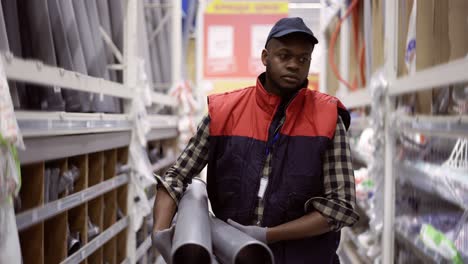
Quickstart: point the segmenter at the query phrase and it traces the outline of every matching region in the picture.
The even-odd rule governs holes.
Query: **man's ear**
[[[264,66],[267,66],[267,63],[268,51],[265,49],[262,50],[261,59]]]

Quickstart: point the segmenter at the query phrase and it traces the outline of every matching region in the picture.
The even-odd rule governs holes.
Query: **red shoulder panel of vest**
[[[209,114],[211,119],[210,126],[210,135],[215,136],[241,136],[248,137],[262,141],[266,141],[268,137],[268,127],[271,122],[272,117],[259,109],[256,103],[255,90],[255,86],[221,94],[212,95],[208,97]]]
[[[286,112],[286,119],[295,120],[292,122],[286,122],[283,127],[281,133],[291,136],[321,136],[331,138],[333,138],[337,123],[339,102],[336,98],[319,92],[303,89],[300,93],[291,103]]]

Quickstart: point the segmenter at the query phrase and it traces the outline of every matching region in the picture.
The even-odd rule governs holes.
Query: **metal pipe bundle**
[[[226,223],[214,217],[209,215],[208,206],[208,200],[206,186],[204,182],[198,179],[194,179],[192,183],[188,188],[181,200],[179,206],[172,246],[172,264],[185,263],[200,263],[207,264],[211,263],[236,264],[243,264],[274,263],[273,254],[267,245],[251,237]],[[216,259],[213,257],[212,248],[214,248],[214,253]]]

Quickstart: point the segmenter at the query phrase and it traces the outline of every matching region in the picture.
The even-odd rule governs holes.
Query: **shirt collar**
[[[260,108],[266,112],[274,115],[275,110],[282,100],[280,96],[270,93],[265,89],[263,84],[265,83],[266,73],[264,72],[258,76],[256,84],[256,101]],[[294,98],[295,98],[297,94],[301,93],[301,90],[305,89],[308,84],[307,78],[302,86],[303,88],[299,89],[296,93],[289,98],[288,106]]]

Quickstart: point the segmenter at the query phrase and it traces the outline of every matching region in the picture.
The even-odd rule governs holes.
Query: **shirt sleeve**
[[[178,204],[189,183],[191,183],[192,179],[201,172],[208,162],[209,150],[209,128],[210,118],[207,113],[198,126],[196,134],[191,138],[188,144],[177,160],[175,164],[167,170],[163,177],[154,174],[157,180],[159,185],[164,187],[177,204]]]
[[[305,208],[306,212],[317,211],[327,218],[331,230],[338,231],[345,226],[351,226],[359,220],[359,216],[355,209],[356,204],[355,197],[355,182],[350,149],[349,145],[349,141],[343,121],[338,117],[335,134],[332,143],[324,156],[323,172],[324,190],[324,195],[321,197],[314,197],[308,200],[305,204]]]

